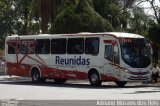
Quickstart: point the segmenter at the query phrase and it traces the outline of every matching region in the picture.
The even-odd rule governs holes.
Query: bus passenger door
[[[104,61],[105,59],[104,64],[104,73],[109,76],[116,77],[116,78],[119,77],[119,70],[118,65],[119,67],[118,63],[119,65],[119,57],[118,48],[116,46],[118,45],[107,44],[106,46],[105,44],[104,58],[105,58]]]

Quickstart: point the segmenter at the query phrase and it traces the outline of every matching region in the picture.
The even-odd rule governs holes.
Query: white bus
[[[33,82],[44,82],[48,79],[54,79],[56,83],[65,83],[69,79],[89,79],[90,84],[94,86],[99,86],[104,81],[113,81],[119,86],[124,86],[127,82],[140,81],[151,81],[151,69],[152,67],[150,47],[146,40],[143,36],[128,33],[110,32],[104,33],[89,33],[67,34],[53,34],[55,35],[48,34],[32,35],[22,36],[9,36],[6,38],[5,45],[6,71],[8,75],[15,75],[20,76],[31,77]]]

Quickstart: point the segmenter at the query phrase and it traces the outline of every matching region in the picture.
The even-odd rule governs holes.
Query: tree
[[[82,31],[88,32],[86,31],[93,32],[99,32],[112,31],[113,29],[113,28],[109,22],[109,21],[104,18],[99,14],[95,11],[91,4],[91,2],[85,0],[81,0],[81,2],[80,0],[76,8],[76,13],[79,14],[79,15],[81,19],[81,27]]]
[[[153,18],[158,22],[156,23],[160,24],[160,4],[159,6],[160,2],[159,0],[137,0],[137,6],[138,6],[145,2],[150,4],[150,7],[140,7],[145,10],[145,9],[149,9],[152,10],[153,14],[152,13],[152,18]]]
[[[17,26],[16,24],[20,25],[19,26],[19,28],[17,30],[18,34],[23,35],[27,35],[29,31],[28,28],[29,28],[29,24],[31,20],[30,16],[31,12],[30,9],[30,5],[32,1],[33,0],[12,0],[14,4],[13,3],[14,9],[14,11],[16,15],[15,19],[13,19],[15,22],[15,26]],[[20,29],[22,30],[19,30]]]
[[[94,10],[100,14],[103,18],[107,19],[114,28],[120,27],[120,22],[119,15],[121,14],[121,10],[122,6],[121,2],[118,1],[120,0],[93,0]]]
[[[160,25],[155,25],[151,27],[150,26],[149,33],[150,34],[148,34],[151,40],[158,44],[160,44]]]
[[[80,19],[78,15],[76,14],[75,13],[75,6],[73,5],[69,5],[71,6],[67,6],[64,10],[60,12],[56,18],[54,24],[53,22],[52,26],[50,30],[50,33],[77,33],[80,26]]]
[[[156,5],[156,4],[155,0],[147,0],[145,1],[149,2],[153,10],[155,17],[155,18],[159,25],[160,23],[160,6]],[[158,1],[157,0],[157,2],[158,2]],[[160,1],[159,2],[160,4]]]
[[[78,4],[73,4],[69,5],[62,11],[60,13],[56,18],[54,23],[50,30],[50,33],[70,33],[87,32],[97,32],[112,31],[113,29],[108,21],[106,20],[96,12],[94,10],[88,1],[84,0],[79,0]]]
[[[39,21],[40,21],[42,33],[48,33],[49,24],[53,23],[54,20],[58,13],[59,13],[60,7],[62,4],[60,3],[65,3],[61,1],[63,0],[32,0],[31,7],[32,7],[31,12],[32,10],[32,15],[34,18],[35,19]]]
[[[159,47],[160,43],[160,25],[156,25],[152,26],[149,30],[149,34],[148,34],[150,38],[152,41],[153,54],[153,58],[156,63],[158,63],[158,57],[160,46]]]
[[[0,0],[0,9],[1,7],[0,14],[0,33],[1,31],[0,36],[0,49],[4,48],[4,41],[6,40],[4,40],[6,36],[10,35],[12,32],[12,27],[13,21],[12,20],[14,16],[14,13],[12,8],[11,10],[12,4],[13,3],[9,0]]]
[[[146,36],[147,36],[148,33],[147,33],[149,26],[149,20],[148,16],[144,13],[144,10],[138,7],[136,7],[132,9],[132,15],[133,15],[129,20],[129,24],[131,28],[130,29],[131,32],[139,34]]]
[[[133,8],[134,5],[137,0],[123,0],[124,8],[124,10],[128,8]]]
[[[120,31],[128,29],[127,28],[127,20],[130,16],[130,14],[128,10],[129,7],[130,9],[132,3],[133,5],[133,1],[135,1],[136,0],[129,1],[131,0],[93,0],[94,7],[95,11],[99,13],[102,17],[108,20],[112,25],[116,31]]]

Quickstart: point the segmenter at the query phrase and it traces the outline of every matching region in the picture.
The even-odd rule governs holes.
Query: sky
[[[146,13],[150,15],[154,15],[154,14],[153,10],[148,7],[152,7],[151,6],[149,2],[145,2],[140,5],[145,8],[146,8],[145,11]],[[155,4],[154,5],[159,7],[160,9],[160,0],[155,0]]]

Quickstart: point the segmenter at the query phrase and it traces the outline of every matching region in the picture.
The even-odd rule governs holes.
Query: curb
[[[11,77],[7,75],[2,76],[0,77],[0,81],[8,81],[15,80],[19,80],[19,77],[17,76]]]
[[[5,72],[0,72],[0,76],[6,75]]]
[[[3,75],[0,75],[0,81],[15,81],[22,80],[20,81],[25,80],[29,80],[29,78],[16,76]]]

